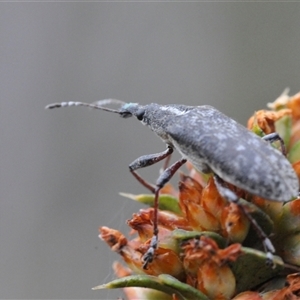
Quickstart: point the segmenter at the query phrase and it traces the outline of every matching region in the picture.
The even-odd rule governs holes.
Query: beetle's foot
[[[276,265],[274,261],[274,257],[272,253],[271,252],[267,252],[266,257],[267,255],[266,264],[267,266],[273,268],[271,269],[275,269],[276,267]]]
[[[148,264],[152,262],[154,258],[155,251],[157,248],[158,243],[158,239],[157,235],[153,235],[152,239],[151,240],[149,248],[145,254],[144,254],[142,259],[143,263],[143,269],[147,269]]]

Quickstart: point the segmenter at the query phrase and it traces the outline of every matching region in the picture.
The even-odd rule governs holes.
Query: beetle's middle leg
[[[181,166],[186,163],[186,159],[182,158],[181,160],[177,161],[163,171],[159,177],[156,182],[156,185],[154,193],[155,195],[154,206],[153,227],[153,236],[151,240],[149,248],[143,257],[143,263],[144,261],[143,268],[147,270],[147,265],[153,261],[154,253],[157,248],[158,242],[158,200],[159,192],[164,186],[167,182],[169,182],[172,177]]]
[[[264,248],[267,255],[267,264],[273,265],[273,253],[275,253],[275,249],[271,241],[256,221],[248,212],[246,208],[241,204],[238,196],[227,187],[225,182],[217,175],[215,173],[214,177],[214,181],[219,192],[221,196],[225,198],[228,201],[236,204],[239,208],[242,211],[254,228],[262,242]]]
[[[154,253],[157,248],[158,240],[158,200],[159,192],[163,187],[172,177],[176,172],[186,161],[186,159],[181,159],[165,169],[160,175],[156,182],[156,185],[154,186],[150,184],[140,177],[140,175],[134,170],[152,165],[170,156],[173,152],[173,148],[169,147],[166,150],[160,153],[142,156],[134,161],[129,166],[130,171],[139,182],[153,193],[155,194],[154,203],[153,229],[153,236],[151,240],[149,248],[143,257],[143,268],[146,269],[148,264],[153,261]]]

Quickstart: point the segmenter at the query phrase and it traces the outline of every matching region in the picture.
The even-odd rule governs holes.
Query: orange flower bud
[[[218,231],[220,228],[220,223],[213,214],[203,207],[202,203],[202,199],[203,193],[206,189],[201,187],[200,184],[190,177],[186,176],[185,177],[181,176],[183,180],[179,184],[179,188],[180,192],[179,197],[179,204],[185,216],[188,223],[194,230],[203,231],[203,230]]]
[[[211,213],[218,220],[222,219],[221,218],[224,207],[228,205],[228,202],[222,197],[220,195],[217,189],[213,178],[212,177],[208,180],[207,184],[203,190],[202,195],[201,203],[205,210]]]
[[[295,163],[294,162],[293,167],[294,169],[298,177],[298,178],[300,182],[300,161],[299,161]]]
[[[286,106],[290,109],[291,109],[293,118],[296,120],[300,119],[300,92],[294,95],[295,96],[290,97],[289,101],[288,101]]]
[[[205,236],[201,236],[199,240],[196,239],[187,241],[183,247],[184,254],[183,263],[187,273],[189,274],[188,280],[198,289],[212,299],[228,299],[233,296],[235,289],[235,278],[230,268],[227,263],[231,261],[235,261],[241,254],[241,244],[234,244],[224,249],[220,249],[215,241]]]
[[[228,238],[233,242],[243,242],[247,235],[249,230],[250,225],[249,221],[244,214],[235,203],[229,203],[231,204],[223,209],[222,220],[222,226],[224,230],[224,235],[229,237]]]

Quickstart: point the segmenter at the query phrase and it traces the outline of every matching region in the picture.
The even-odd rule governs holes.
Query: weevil
[[[139,182],[155,194],[153,228],[153,236],[148,250],[143,257],[143,266],[146,270],[148,264],[153,261],[158,244],[158,231],[157,216],[159,191],[171,178],[180,167],[188,160],[202,173],[213,173],[217,189],[222,196],[229,201],[237,204],[244,213],[262,240],[263,246],[271,263],[275,250],[271,241],[239,201],[239,197],[227,187],[226,183],[231,184],[252,194],[274,201],[285,202],[297,197],[299,190],[299,181],[291,165],[282,153],[269,143],[278,139],[282,141],[276,133],[266,136],[262,139],[235,121],[211,106],[205,105],[201,106],[171,105],[161,105],[154,103],[146,105],[140,105],[136,103],[126,103],[119,100],[108,99],[91,104],[80,102],[66,102],[50,104],[46,108],[73,106],[84,106],[111,112],[119,114],[122,118],[135,117],[160,137],[167,146],[166,150],[159,153],[142,156],[132,162],[129,166],[130,171]],[[149,166],[170,157],[175,148],[183,157],[168,167],[161,173],[154,186],[140,177],[136,170]],[[122,104],[121,108],[117,110],[105,107],[109,103]]]

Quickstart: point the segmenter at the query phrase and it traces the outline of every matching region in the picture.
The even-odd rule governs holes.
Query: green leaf
[[[255,220],[267,236],[273,231],[274,225],[274,224],[271,218],[262,210],[258,207],[252,203],[240,198],[239,201],[248,212]],[[245,245],[249,246],[253,246],[260,243],[261,245],[261,242],[257,235],[257,234],[254,228],[250,225],[249,231],[245,241],[244,242]]]
[[[224,238],[220,235],[214,232],[206,231],[199,232],[197,231],[188,231],[181,229],[176,229],[172,232],[172,236],[179,241],[182,241],[195,238],[199,238],[199,237],[204,235],[211,238],[212,239],[217,243],[220,248],[225,248],[225,247],[227,243],[226,239]]]
[[[298,270],[299,270],[300,262],[300,237],[300,233],[298,232],[287,236],[282,239],[281,250],[284,261],[295,266],[298,266]]]
[[[278,237],[278,243],[279,245],[283,243],[283,239],[287,237],[288,235],[300,232],[300,220],[299,215],[300,199],[295,199],[295,200],[285,203],[282,208],[280,217],[276,223],[276,240]]]
[[[170,211],[178,215],[182,215],[182,213],[179,206],[178,199],[168,194],[162,194],[160,195],[159,196],[159,209],[164,210]],[[153,194],[144,194],[136,195],[128,193],[120,193],[120,195],[130,199],[134,200],[152,207],[154,206],[154,198],[155,198]]]
[[[94,287],[92,290],[105,289],[112,289],[132,287],[148,288],[153,290],[143,290],[143,299],[148,300],[153,299],[171,300],[170,294],[171,296],[174,291],[167,287],[163,286],[160,282],[157,277],[153,276],[145,275],[131,275],[133,276],[128,276],[113,280],[111,282]],[[181,297],[180,300],[187,300]]]
[[[196,299],[201,300],[209,300],[209,298],[204,294],[188,285],[183,283],[169,275],[159,275],[158,277],[147,275],[133,275],[114,280],[108,283],[94,287],[93,290],[104,289],[110,289],[130,287],[139,287],[148,288],[163,292],[169,295],[176,294],[179,300],[192,300]]]
[[[292,119],[291,116],[283,116],[283,117],[276,121],[275,123],[275,127],[276,131],[283,140],[285,145],[289,145],[291,134],[292,123]]]
[[[266,264],[268,258],[267,257],[266,253],[252,248],[242,247],[243,254],[236,261],[232,263],[232,270],[235,276],[236,280],[237,293],[251,289],[264,282],[276,275],[284,268],[284,264],[281,258],[277,256],[274,256],[274,267],[270,266]]]
[[[292,147],[289,152],[288,157],[289,160],[292,164],[296,162],[300,161],[300,140],[296,142]]]
[[[260,128],[255,119],[255,123],[254,123],[252,128],[251,131],[260,137],[263,137],[265,135],[264,131]]]
[[[209,300],[209,298],[204,294],[203,293],[187,284],[183,283],[180,281],[169,275],[165,274],[162,274],[158,276],[158,277],[164,285],[165,285],[175,290],[181,294],[185,299],[189,299],[194,300],[194,299],[201,300]]]

